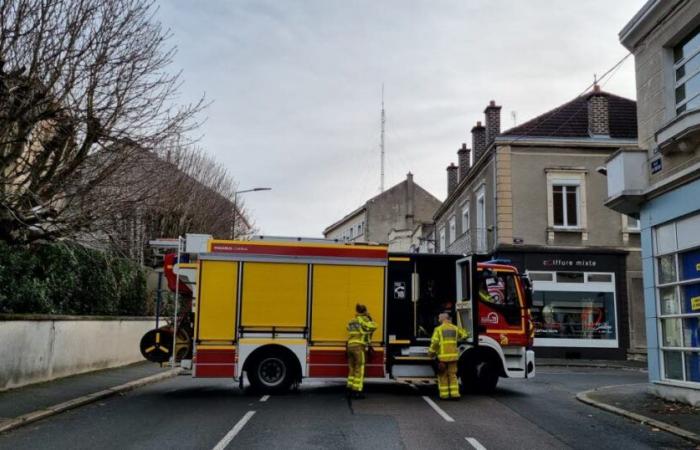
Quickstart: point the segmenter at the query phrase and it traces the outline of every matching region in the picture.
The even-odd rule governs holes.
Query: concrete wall
[[[124,365],[144,360],[138,347],[141,337],[148,330],[154,328],[154,318],[98,318],[82,317],[24,318],[16,316],[9,319],[0,317],[0,388],[2,390],[95,370]]]

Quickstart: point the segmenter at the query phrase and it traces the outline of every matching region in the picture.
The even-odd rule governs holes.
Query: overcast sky
[[[616,36],[645,0],[557,0],[353,1],[345,0],[201,1],[162,1],[157,18],[175,34],[172,41],[178,48],[174,66],[183,70],[183,101],[193,100],[205,93],[212,104],[205,113],[201,145],[230,171],[242,189],[268,185],[273,191],[246,194],[245,199],[263,235],[320,236],[323,229],[379,192],[380,87],[385,83],[387,187],[402,181],[408,171],[414,172],[415,181],[443,201],[446,194],[446,166],[455,159],[461,142],[471,142],[470,130],[491,98],[502,106],[502,128],[512,127],[514,111],[519,124],[576,96],[592,82],[594,73],[603,74],[627,53]],[[636,97],[632,57],[604,84],[603,89],[630,98]]]

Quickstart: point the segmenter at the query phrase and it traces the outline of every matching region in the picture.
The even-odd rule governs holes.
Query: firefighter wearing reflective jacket
[[[365,306],[361,304],[356,304],[356,316],[349,321],[347,328],[349,335],[347,343],[348,367],[347,389],[350,396],[357,398],[362,398],[363,383],[365,368],[365,361],[367,350],[371,342],[371,335],[378,326],[371,319]]]
[[[440,323],[435,329],[431,341],[429,352],[431,357],[437,357],[438,362],[437,379],[440,399],[447,399],[451,398],[456,399],[460,398],[459,387],[457,377],[457,362],[459,357],[458,348],[458,342],[467,339],[468,334],[464,329],[452,324],[449,313],[441,313],[438,318]]]

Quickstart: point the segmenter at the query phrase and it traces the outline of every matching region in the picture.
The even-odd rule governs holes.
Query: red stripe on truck
[[[213,243],[210,250],[214,253],[229,253],[246,254],[269,255],[299,256],[322,257],[368,258],[375,259],[386,259],[388,256],[387,248],[382,248],[373,249],[367,248],[358,248],[351,246],[341,248],[337,247],[286,246],[264,245],[231,244],[221,243]]]

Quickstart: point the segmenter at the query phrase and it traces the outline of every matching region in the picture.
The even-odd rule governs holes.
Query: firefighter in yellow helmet
[[[347,327],[349,335],[347,343],[348,367],[347,389],[350,396],[356,398],[363,398],[363,393],[362,395],[365,367],[365,360],[367,351],[371,341],[371,336],[377,327],[376,323],[372,321],[365,306],[361,304],[357,304],[355,309],[356,313],[355,317],[350,320]]]
[[[468,335],[467,331],[453,324],[452,325],[450,314],[445,312],[440,314],[438,318],[440,325],[435,328],[431,340],[429,355],[434,358],[437,357],[438,363],[437,379],[438,383],[439,395],[441,399],[447,399],[451,398],[456,399],[460,398],[459,386],[457,378],[457,362],[459,357],[458,346],[458,342],[467,339]]]

